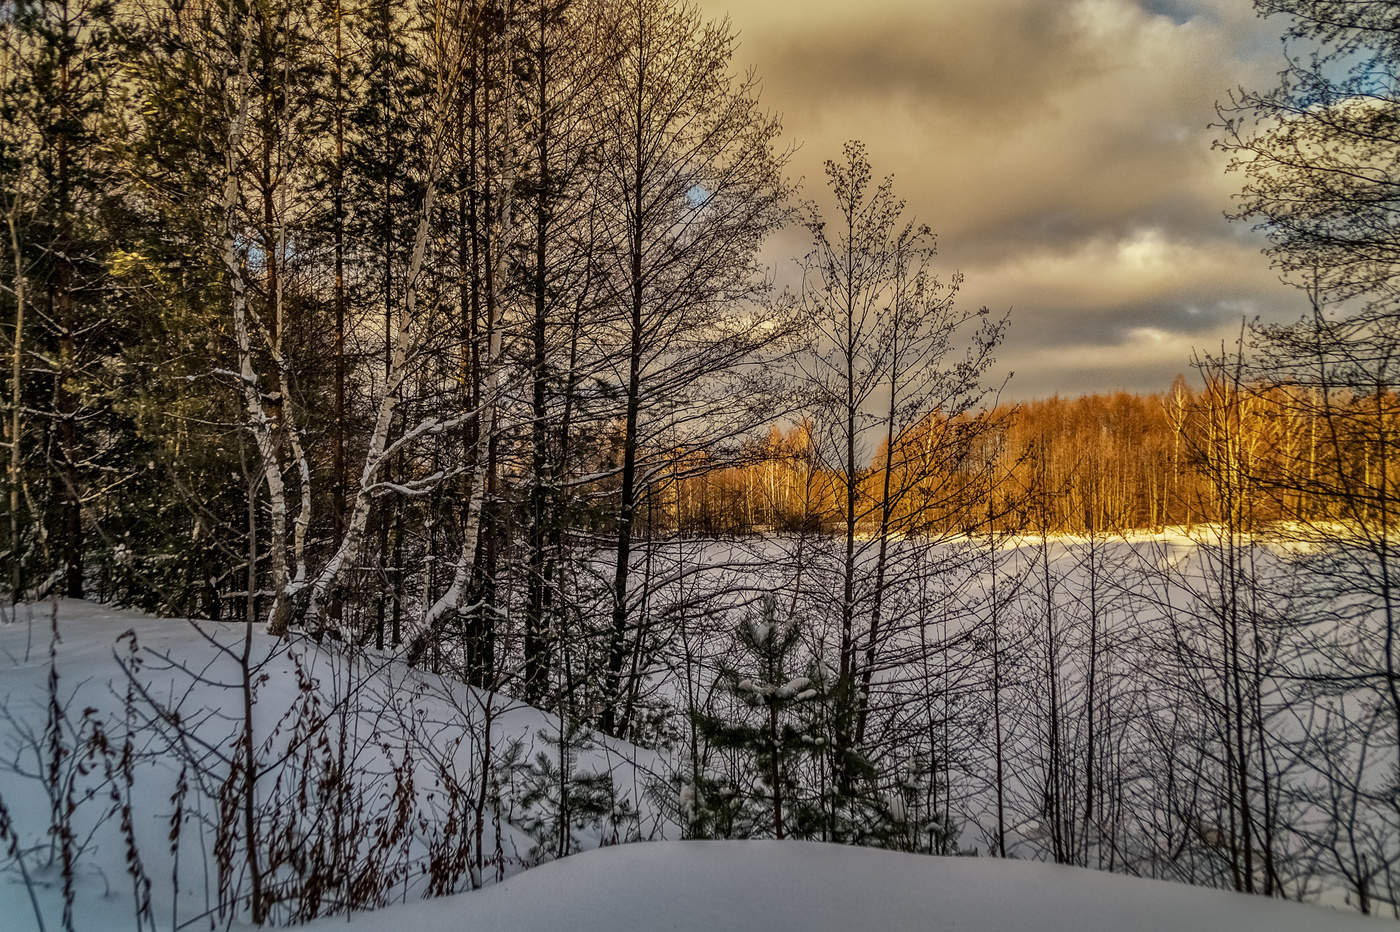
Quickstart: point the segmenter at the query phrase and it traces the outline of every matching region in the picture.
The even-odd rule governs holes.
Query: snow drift
[[[686,842],[641,843],[595,850],[541,866],[478,892],[390,908],[351,919],[328,920],[308,928],[424,932],[561,932],[717,932],[897,930],[987,932],[1033,929],[1037,932],[1254,932],[1315,932],[1382,927],[1382,921],[1318,907],[1042,863],[982,858],[946,858],[804,842]]]

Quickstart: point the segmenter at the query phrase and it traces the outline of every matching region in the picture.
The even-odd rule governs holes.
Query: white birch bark
[[[284,330],[284,291],[281,278],[286,268],[286,189],[284,184],[279,192],[281,218],[279,217],[277,276],[274,282],[276,326],[271,348],[278,371],[281,400],[282,427],[288,438],[298,475],[300,491],[299,509],[294,523],[292,553],[295,575],[288,587],[288,597],[293,598],[305,586],[307,573],[305,545],[312,514],[312,493],[311,472],[294,413],[290,404],[291,390],[289,367],[284,356],[282,342]]]
[[[413,324],[417,309],[416,286],[422,268],[436,193],[436,169],[439,160],[435,153],[431,163],[430,174],[418,220],[408,276],[404,310],[396,317],[389,371],[370,437],[349,521],[339,547],[312,584],[306,615],[307,629],[317,630],[324,607],[333,589],[339,584],[347,569],[358,561],[363,544],[378,473],[389,459],[388,437],[412,348]],[[336,632],[344,639],[350,640],[354,634],[346,629]]]
[[[27,296],[22,254],[16,221],[16,214],[19,208],[19,196],[17,192],[7,216],[14,263],[13,288],[16,306],[11,365],[11,420],[9,432],[9,483],[11,587],[11,597],[16,604],[22,597],[22,574],[19,518],[21,478],[22,474],[21,417],[23,397],[21,388],[25,306]]]
[[[305,620],[308,630],[318,630],[326,602],[347,572],[359,560],[375,493],[388,487],[376,478],[395,450],[409,439],[446,429],[449,423],[427,422],[408,431],[392,445],[388,439],[401,388],[408,375],[407,368],[414,353],[414,340],[419,316],[417,287],[425,259],[454,94],[462,74],[463,36],[470,34],[469,23],[445,22],[443,8],[438,7],[435,34],[438,61],[429,161],[424,196],[417,216],[415,233],[406,280],[404,309],[395,319],[389,368],[344,537],[333,556],[311,584]],[[335,632],[344,640],[352,640],[355,634],[346,628]],[[425,491],[426,485],[414,484],[414,492]],[[465,414],[451,423],[463,422],[469,415]],[[473,499],[479,484],[473,483]]]
[[[287,553],[285,543],[288,515],[284,482],[277,454],[275,428],[265,408],[257,374],[253,364],[246,282],[237,249],[237,214],[240,198],[241,150],[249,105],[249,49],[252,31],[252,17],[245,14],[240,32],[236,74],[228,68],[227,80],[231,86],[225,93],[225,105],[228,121],[225,151],[225,174],[221,202],[223,223],[221,256],[229,277],[231,309],[239,363],[238,376],[247,414],[247,427],[254,437],[268,491],[270,518],[273,603],[267,615],[268,633],[281,634],[285,632],[289,613]],[[250,579],[255,577],[255,568],[250,568]]]
[[[498,189],[504,194],[500,212],[494,223],[497,252],[491,264],[492,292],[497,298],[486,362],[486,380],[482,411],[484,419],[477,435],[463,538],[450,586],[424,613],[416,624],[411,624],[404,640],[410,654],[418,651],[422,640],[430,636],[437,624],[451,613],[460,614],[466,609],[465,601],[475,566],[475,558],[485,503],[485,483],[489,443],[496,429],[505,302],[500,300],[505,258],[509,251],[502,245],[513,227],[514,158],[511,152],[514,97],[507,94],[503,135],[508,151],[502,162],[505,166]],[[505,12],[506,29],[511,29],[513,4],[507,1]],[[514,49],[507,34],[506,49]]]

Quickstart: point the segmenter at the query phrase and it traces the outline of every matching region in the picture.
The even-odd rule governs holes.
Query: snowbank
[[[246,625],[161,619],[81,601],[61,601],[0,611],[0,932],[40,928],[62,929],[64,874],[60,849],[51,830],[54,801],[41,778],[51,769],[51,668],[61,739],[59,807],[71,811],[73,928],[80,932],[125,928],[226,927],[218,911],[216,838],[231,820],[221,817],[218,797],[243,719],[237,656],[248,633]],[[470,887],[471,863],[458,864],[433,888],[427,865],[451,861],[442,848],[467,843],[472,815],[450,807],[487,795],[483,849],[485,882],[525,869],[541,857],[532,852],[542,832],[552,853],[548,800],[532,806],[521,799],[550,775],[533,773],[531,761],[557,753],[558,718],[500,695],[477,690],[370,651],[349,658],[337,645],[271,638],[256,624],[249,642],[257,683],[253,708],[259,777],[254,797],[263,845],[293,849],[267,875],[285,889],[304,883],[329,843],[318,833],[334,810],[339,783],[329,783],[339,727],[346,733],[347,838],[339,868],[388,857],[375,899],[394,902]],[[570,776],[607,782],[594,793],[592,814],[574,813],[569,850],[662,834],[667,826],[646,792],[665,770],[658,754],[584,732],[570,737]],[[139,921],[128,851],[138,850],[151,911]],[[191,769],[171,738],[173,717],[201,766]],[[115,751],[110,759],[93,753],[90,738],[99,723]],[[324,744],[308,738],[289,751],[300,724],[319,723]],[[178,854],[171,834],[181,774],[190,786],[180,805]],[[271,908],[273,924],[296,921],[290,897]],[[379,843],[394,812],[405,814],[395,843]],[[127,734],[132,736],[129,786],[118,769]],[[492,766],[483,792],[482,742],[490,740]],[[142,686],[133,705],[126,686],[130,678]],[[56,619],[59,641],[51,645],[51,619]],[[231,898],[246,904],[246,884]],[[339,894],[338,886],[321,895],[328,902]]]
[[[1318,907],[1040,863],[979,858],[942,858],[805,842],[748,841],[744,842],[651,842],[595,850],[541,866],[475,893],[392,907],[359,917],[314,923],[306,928],[424,932],[534,932],[660,932],[778,932],[855,932],[859,930],[948,930],[984,932],[1025,929],[1040,932],[1251,932],[1315,932],[1382,927],[1388,923]]]

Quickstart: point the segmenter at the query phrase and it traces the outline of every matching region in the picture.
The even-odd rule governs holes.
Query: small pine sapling
[[[813,747],[796,714],[799,707],[821,697],[810,676],[794,674],[802,631],[795,620],[780,621],[775,597],[765,595],[759,617],[747,617],[734,629],[735,647],[732,662],[720,665],[719,684],[726,693],[738,699],[741,707],[730,717],[712,713],[696,713],[696,727],[713,747],[731,752],[751,762],[758,795],[766,800],[771,813],[771,831],[780,840],[788,833],[784,811],[799,795],[796,762]],[[697,791],[687,801],[694,822],[707,820]],[[732,806],[723,793],[705,794],[725,806]]]

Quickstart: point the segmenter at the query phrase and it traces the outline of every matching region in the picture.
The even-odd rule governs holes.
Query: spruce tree
[[[712,746],[746,759],[760,798],[768,802],[773,836],[782,840],[789,832],[789,820],[800,795],[798,763],[815,745],[798,714],[799,708],[821,697],[810,676],[794,673],[802,631],[794,620],[779,620],[775,596],[766,595],[758,618],[748,617],[734,631],[734,661],[720,666],[719,685],[742,704],[735,718],[706,712],[697,715],[696,725]]]
[[[112,47],[113,6],[106,0],[25,0],[12,6],[3,28],[5,59],[0,162],[7,262],[4,307],[9,326],[6,444],[9,448],[10,584],[17,596],[28,584],[76,597],[85,595],[84,559],[90,516],[84,511],[95,481],[109,479],[113,446],[101,442],[110,414],[109,399],[100,387],[102,363],[121,339],[106,270],[109,238],[103,222],[112,190],[111,166],[102,131],[116,67]]]

